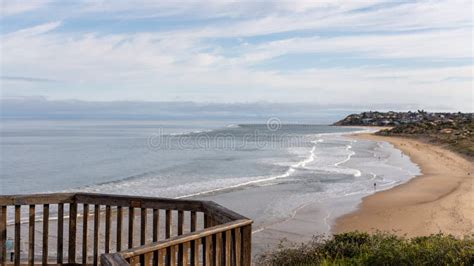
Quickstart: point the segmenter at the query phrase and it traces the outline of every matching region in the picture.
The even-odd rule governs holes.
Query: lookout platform
[[[54,194],[10,195],[0,196],[0,265],[27,265],[39,264],[48,265],[181,265],[242,265],[246,266],[251,264],[251,228],[252,220],[210,201],[182,200],[161,198],[85,193],[56,193]]]

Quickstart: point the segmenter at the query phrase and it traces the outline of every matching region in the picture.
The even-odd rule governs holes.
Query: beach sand
[[[405,183],[388,190],[373,194],[364,198],[358,209],[337,219],[332,228],[333,233],[338,233],[355,230],[370,232],[378,230],[392,232],[398,235],[406,235],[407,237],[428,235],[440,232],[447,233],[457,236],[462,236],[474,233],[474,194],[473,185],[474,171],[473,162],[455,153],[438,146],[407,138],[378,136],[371,134],[356,134],[353,138],[377,141],[385,141],[390,143],[407,155],[421,168],[422,175],[416,177]]]

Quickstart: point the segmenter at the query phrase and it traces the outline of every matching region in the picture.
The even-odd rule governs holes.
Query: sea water
[[[406,181],[419,173],[419,169],[407,157],[387,143],[355,140],[347,134],[368,129],[306,124],[284,124],[277,120],[266,123],[241,124],[222,121],[95,121],[72,120],[68,121],[3,121],[1,129],[0,194],[16,194],[50,192],[79,191],[177,198],[187,198],[213,200],[255,220],[254,231],[256,236],[268,227],[293,218],[297,211],[311,204],[320,204],[321,225],[316,233],[327,233],[334,218],[355,208],[362,197],[375,191],[373,183],[378,191]]]

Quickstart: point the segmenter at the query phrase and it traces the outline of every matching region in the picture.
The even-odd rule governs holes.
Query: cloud
[[[182,100],[227,102],[268,101],[297,101],[350,104],[354,99],[374,103],[386,100],[400,104],[413,101],[423,104],[430,94],[430,104],[444,104],[447,98],[453,106],[466,109],[472,108],[472,20],[470,12],[472,5],[471,1],[403,2],[332,1],[272,2],[202,2],[183,5],[170,1],[161,2],[145,1],[131,4],[127,1],[88,1],[72,9],[64,5],[51,5],[51,9],[62,16],[52,15],[40,24],[13,31],[0,36],[2,44],[2,75],[6,77],[39,77],[46,80],[62,80],[58,83],[44,82],[28,82],[24,79],[3,79],[4,94],[12,96],[45,95],[53,99],[112,100]],[[327,66],[315,63],[320,57],[332,64]],[[271,65],[272,60],[281,60],[281,65]],[[298,56],[311,63],[304,66]],[[397,65],[392,61],[403,62]]]
[[[3,0],[5,1],[1,1],[1,14],[5,16],[15,15],[26,12],[35,10],[45,6],[46,5],[51,1],[49,0],[37,0],[31,1],[11,0]]]
[[[33,82],[55,82],[56,80],[40,78],[29,77],[11,76],[0,76],[0,80],[13,81]]]

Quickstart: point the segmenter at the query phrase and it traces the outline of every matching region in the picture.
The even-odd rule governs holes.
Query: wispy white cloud
[[[18,0],[1,0],[0,3],[1,8],[1,12],[0,13],[5,16],[14,15],[38,9],[47,5],[52,0],[28,0],[24,1]]]
[[[472,108],[472,48],[472,33],[471,2],[427,1],[395,4],[387,2],[345,1],[259,2],[192,2],[187,6],[167,0],[158,5],[153,1],[134,2],[120,1],[87,1],[74,12],[75,20],[100,12],[106,16],[119,17],[122,24],[130,19],[157,17],[183,18],[189,14],[194,19],[207,18],[212,20],[201,24],[190,23],[162,29],[165,20],[157,19],[155,28],[109,31],[93,27],[75,30],[66,16],[29,27],[1,35],[2,51],[2,75],[14,77],[34,77],[47,80],[62,80],[53,84],[3,79],[4,95],[35,95],[39,93],[55,99],[74,98],[88,100],[159,100],[236,101],[301,101],[341,103],[359,99],[369,102],[387,102],[400,103],[418,101],[422,103],[427,99],[422,95],[430,95],[430,104],[444,103],[448,98],[454,106],[465,109]],[[330,66],[312,66],[293,68],[290,63],[284,68],[267,64],[272,59],[285,57],[290,58],[295,55],[324,56],[336,62]],[[361,61],[358,65],[337,65],[337,58],[332,56],[340,54],[356,57]],[[405,62],[402,67],[384,64],[385,60],[395,59]],[[462,64],[428,65],[430,61],[453,62],[465,60]],[[381,66],[365,63],[364,59],[376,58],[381,62]],[[410,60],[426,60],[422,66],[410,66]]]

